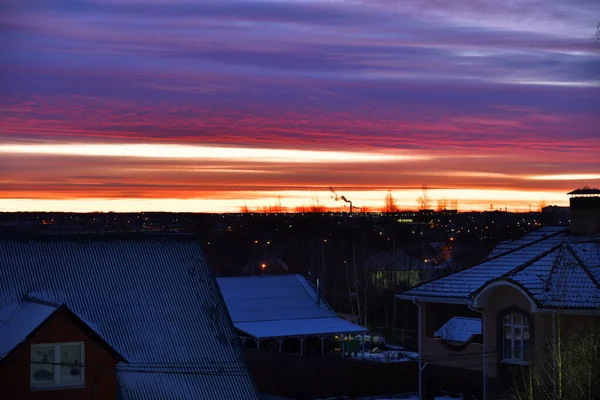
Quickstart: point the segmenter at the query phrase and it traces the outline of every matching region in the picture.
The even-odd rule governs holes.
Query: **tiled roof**
[[[469,301],[488,284],[500,280],[505,280],[521,287],[539,307],[545,308],[600,309],[600,286],[598,282],[600,262],[600,235],[570,235],[566,228],[540,228],[539,229],[513,242],[503,242],[480,264],[419,285],[403,293],[400,298],[438,298],[440,301],[458,299]]]
[[[239,340],[232,325],[218,287],[195,238],[187,235],[104,235],[88,237],[75,235],[26,239],[0,238],[0,309],[14,309],[26,292],[64,304],[90,326],[130,363],[118,367],[119,390],[124,400],[189,399],[257,399],[257,393],[244,361]]]
[[[251,336],[259,338],[312,335],[336,333],[350,333],[366,331],[366,329],[339,318],[323,300],[317,305],[317,293],[311,284],[302,275],[275,275],[273,276],[231,277],[217,279],[235,327]]]

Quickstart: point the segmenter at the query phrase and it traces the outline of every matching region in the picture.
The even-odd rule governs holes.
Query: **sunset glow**
[[[43,2],[30,0],[8,0],[0,8],[3,57],[0,62],[0,211],[169,211],[224,212],[282,204],[288,210],[317,203],[333,210],[344,210],[344,203],[333,199],[329,187],[353,200],[355,206],[378,209],[390,190],[402,209],[415,209],[423,186],[428,186],[433,208],[439,199],[457,199],[460,210],[508,209],[525,211],[542,204],[568,205],[567,192],[581,186],[600,187],[599,47],[593,41],[600,9],[597,1],[550,0],[541,7],[534,1],[432,3],[428,1],[279,1],[231,0],[191,2],[186,0],[118,1]]]
[[[127,157],[136,158],[214,160],[227,159],[233,161],[256,161],[266,163],[274,162],[303,163],[320,162],[324,163],[333,162],[359,162],[393,160],[413,160],[425,157],[361,153],[355,152],[294,150],[290,149],[268,149],[202,146],[158,144],[74,144],[56,145],[0,145],[0,153],[31,154],[77,156]]]

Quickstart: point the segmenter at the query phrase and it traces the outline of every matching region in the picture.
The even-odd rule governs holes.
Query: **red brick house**
[[[127,361],[90,327],[64,305],[44,301],[28,295],[20,305],[10,312],[7,323],[0,326],[0,391],[5,399],[83,399],[111,400],[117,398],[116,364]]]
[[[560,341],[600,326],[600,190],[586,188],[571,192],[571,227],[544,227],[525,235],[521,239],[500,243],[484,261],[476,265],[418,285],[397,297],[412,301],[419,307],[420,399],[431,398],[428,389],[443,381],[444,386],[458,382],[486,400],[496,395],[501,397],[518,375],[528,370],[540,370],[552,364],[550,375],[558,368],[550,355]],[[462,328],[464,341],[449,340],[439,333],[441,328],[453,320],[469,321],[469,329]]]

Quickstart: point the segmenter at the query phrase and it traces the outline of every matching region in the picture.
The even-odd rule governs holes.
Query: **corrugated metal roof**
[[[310,283],[301,275],[275,275],[271,276],[231,277],[217,279],[235,327],[257,338],[358,332],[365,331],[366,329],[339,318],[323,299],[317,306],[317,293]]]
[[[540,307],[587,308],[600,308],[600,285],[598,285],[596,266],[600,265],[600,236],[594,235],[584,237],[570,235],[567,229],[551,227],[537,230],[512,243],[503,242],[488,258],[478,265],[414,287],[401,295],[403,297],[430,297],[454,299],[470,299],[489,283],[503,279],[508,280],[522,287]]]
[[[58,309],[55,306],[25,301],[16,307],[9,307],[13,310],[6,315],[4,320],[0,320],[0,359],[14,349],[21,343],[25,341],[30,334]]]
[[[0,308],[13,307],[28,292],[66,305],[130,362],[128,366],[120,365],[118,375],[119,389],[124,400],[185,399],[257,399],[258,395],[243,358],[240,344],[213,276],[194,237],[186,235],[104,235],[106,236],[42,237],[31,240],[0,238]]]

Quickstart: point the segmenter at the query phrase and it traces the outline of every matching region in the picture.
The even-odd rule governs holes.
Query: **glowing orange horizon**
[[[336,202],[329,190],[330,185],[351,200],[356,207],[365,207],[374,211],[381,209],[385,195],[391,191],[401,210],[415,210],[422,185],[430,186],[431,208],[436,208],[438,199],[457,200],[460,211],[499,209],[523,211],[537,208],[538,203],[567,205],[567,191],[600,180],[600,174],[564,171],[553,174],[522,174],[491,168],[499,159],[467,153],[458,160],[451,153],[384,149],[377,152],[355,151],[318,151],[289,148],[248,148],[216,145],[128,144],[71,144],[0,144],[0,154],[15,167],[15,173],[1,179],[11,191],[4,191],[0,204],[0,211],[129,211],[239,212],[243,207],[253,210],[275,208],[289,211],[317,206],[331,210],[344,210],[347,205]]]

